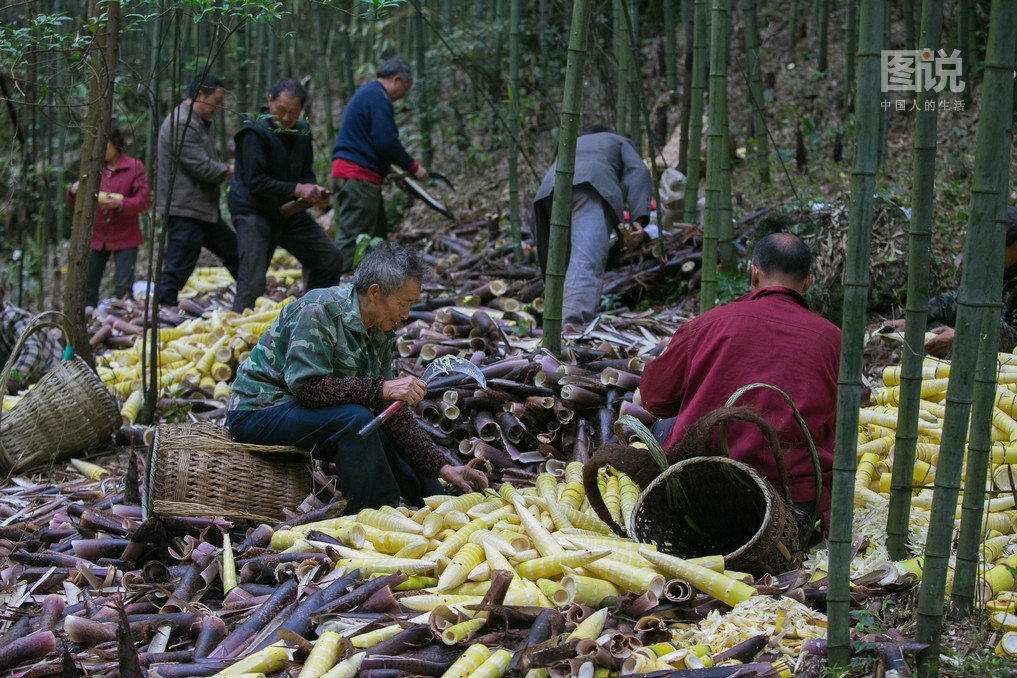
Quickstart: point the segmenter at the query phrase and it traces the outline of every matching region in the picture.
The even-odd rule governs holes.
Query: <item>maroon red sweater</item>
[[[819,511],[825,515],[829,511],[841,332],[837,327],[810,311],[800,294],[785,287],[768,287],[750,293],[725,305],[709,311],[680,327],[661,356],[646,365],[639,384],[643,407],[659,418],[678,417],[664,444],[665,450],[683,437],[689,426],[707,413],[721,406],[739,387],[760,381],[778,387],[789,395],[799,409],[817,448],[824,484]],[[815,500],[815,471],[804,437],[788,405],[778,393],[758,388],[742,396],[736,404],[752,406],[775,430],[782,445],[792,498],[796,503]],[[776,484],[776,465],[759,430],[751,424],[737,422],[728,426],[730,457],[748,464]]]
[[[301,405],[310,409],[340,404],[359,404],[374,412],[379,412],[388,404],[382,397],[383,379],[379,377],[348,377],[322,376],[308,381],[296,396]],[[425,477],[437,478],[441,467],[448,463],[429,437],[416,423],[410,410],[404,406],[395,412],[381,427],[402,458]]]

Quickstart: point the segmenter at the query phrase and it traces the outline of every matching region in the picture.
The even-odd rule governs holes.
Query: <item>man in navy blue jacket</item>
[[[361,86],[350,100],[343,111],[332,154],[333,191],[335,196],[335,241],[343,256],[343,272],[352,270],[357,236],[362,233],[372,237],[386,237],[388,232],[381,190],[385,177],[393,164],[420,179],[426,179],[427,172],[418,165],[401,144],[398,137],[399,131],[394,119],[393,103],[406,96],[413,84],[412,72],[406,61],[397,57],[385,61],[378,69],[376,79]]]
[[[299,82],[291,78],[283,78],[274,83],[269,93],[267,109],[262,109],[262,115],[245,123],[235,135],[236,166],[228,196],[228,203],[237,233],[239,261],[236,292],[233,308],[237,313],[251,307],[265,289],[267,269],[276,246],[282,246],[296,258],[305,270],[304,291],[338,284],[341,273],[341,254],[324,231],[305,210],[284,216],[279,208],[295,199],[310,203],[327,203],[327,190],[316,183],[313,171],[313,153],[310,127],[300,116],[308,93]]]

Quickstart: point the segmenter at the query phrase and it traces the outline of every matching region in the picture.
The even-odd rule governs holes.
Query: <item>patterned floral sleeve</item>
[[[301,405],[308,408],[316,408],[340,404],[356,404],[364,406],[374,412],[380,411],[387,403],[382,398],[383,378],[322,376],[308,379],[296,396]],[[426,477],[437,478],[441,468],[447,461],[428,436],[416,423],[411,410],[404,407],[398,410],[382,425],[382,429],[395,447],[400,456],[416,470]]]
[[[395,446],[400,456],[413,468],[424,476],[430,478],[438,478],[440,470],[447,462],[444,456],[429,437],[417,424],[410,409],[406,407],[402,407],[393,414],[382,426],[389,439]]]
[[[374,411],[382,406],[382,389],[383,379],[379,377],[342,377],[331,375],[308,378],[296,395],[297,400],[305,407],[311,409],[340,404],[358,404]]]

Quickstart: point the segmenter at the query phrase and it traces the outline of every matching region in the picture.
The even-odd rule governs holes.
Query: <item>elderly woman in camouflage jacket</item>
[[[400,408],[378,431],[361,440],[356,433],[393,399],[415,404],[425,396],[426,384],[412,376],[393,378],[390,361],[396,326],[408,317],[410,305],[418,298],[424,267],[415,249],[385,242],[367,253],[355,272],[352,285],[316,289],[284,308],[239,369],[233,388],[227,420],[232,436],[240,442],[296,446],[311,451],[315,458],[335,463],[340,488],[350,510],[398,504],[401,495],[408,503],[420,505],[424,496],[442,492],[438,477],[464,491],[486,488],[486,477],[477,470],[449,463],[413,418],[410,408]]]

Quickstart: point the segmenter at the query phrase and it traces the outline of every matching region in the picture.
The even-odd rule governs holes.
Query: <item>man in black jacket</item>
[[[228,200],[238,238],[239,272],[233,310],[239,312],[254,305],[255,300],[264,292],[266,272],[276,246],[281,246],[293,255],[305,269],[305,291],[338,284],[342,268],[342,257],[337,247],[316,222],[304,210],[285,216],[279,209],[286,203],[299,199],[306,205],[328,206],[328,191],[317,183],[313,171],[313,153],[310,127],[300,116],[308,93],[299,82],[291,78],[283,78],[273,84],[268,97],[268,106],[258,118],[247,121],[235,135],[236,159]]]

